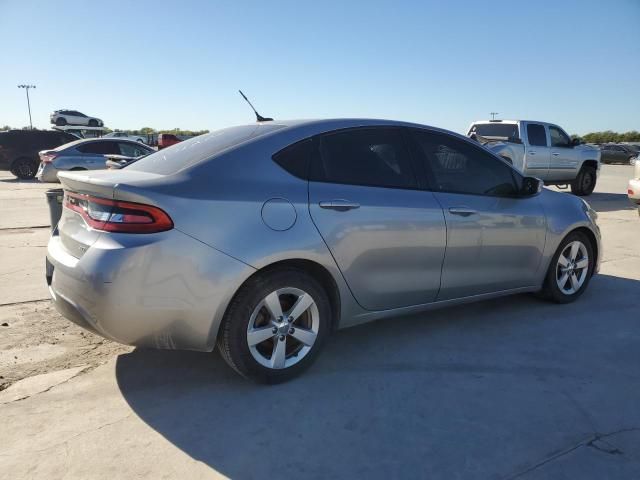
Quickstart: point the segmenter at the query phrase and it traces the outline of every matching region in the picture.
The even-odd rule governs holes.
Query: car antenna
[[[259,122],[273,121],[273,118],[263,117],[259,114],[255,108],[249,100],[240,89],[239,93],[250,106],[254,112],[256,116],[256,121]]]

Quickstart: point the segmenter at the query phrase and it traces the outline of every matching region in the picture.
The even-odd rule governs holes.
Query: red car
[[[158,135],[158,150],[168,147],[177,143],[183,141],[174,134],[163,133]]]

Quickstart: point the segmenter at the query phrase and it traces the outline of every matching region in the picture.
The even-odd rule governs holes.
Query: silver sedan
[[[595,212],[581,198],[544,189],[540,180],[522,176],[500,158],[461,135],[422,125],[390,121],[348,119],[338,120],[267,122],[224,129],[155,152],[122,170],[59,173],[65,192],[63,214],[50,240],[47,255],[47,279],[55,307],[70,320],[116,342],[160,348],[211,351],[217,346],[228,364],[243,376],[262,382],[285,381],[308,367],[334,330],[387,317],[524,292],[536,292],[559,304],[573,301],[582,295],[599,265],[601,247]]]
[[[65,144],[52,150],[39,151],[40,163],[36,176],[41,182],[58,182],[58,173],[62,171],[73,171],[103,169],[107,168],[107,155],[120,155],[133,158],[152,153],[154,149],[137,141],[115,138],[95,138],[79,140]]]

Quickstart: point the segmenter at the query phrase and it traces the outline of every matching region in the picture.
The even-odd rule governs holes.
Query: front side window
[[[412,133],[417,143],[418,152],[425,165],[425,170],[433,191],[467,194],[500,196],[515,196],[519,190],[517,183],[518,178],[510,167],[485,150],[470,143],[445,134],[418,130],[413,130]]]
[[[566,148],[570,146],[570,140],[568,136],[564,132],[558,128],[554,126],[549,126],[549,129],[551,141],[551,145],[554,147],[564,147]]]
[[[528,123],[527,126],[527,134],[528,140],[530,145],[535,146],[548,146],[546,136],[544,125],[538,124]]]
[[[128,142],[122,142],[124,143],[119,143],[120,153],[125,156],[132,157],[138,157],[142,155],[146,155],[150,153],[150,150],[140,145]]]
[[[400,130],[392,128],[359,128],[340,131],[323,135],[319,139],[319,161],[314,163],[314,171],[312,175],[315,180],[333,183],[393,188],[417,188],[417,182],[411,164],[410,158]]]

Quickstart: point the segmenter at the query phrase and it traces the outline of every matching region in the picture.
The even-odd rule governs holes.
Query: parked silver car
[[[522,292],[539,292],[559,303],[572,302],[584,292],[599,263],[601,248],[595,212],[581,198],[541,188],[541,180],[520,175],[512,166],[466,137],[435,128],[402,122],[350,119],[307,121],[270,122],[234,127],[203,135],[152,154],[121,170],[94,172],[64,172],[59,175],[65,190],[63,215],[48,244],[47,279],[55,307],[70,320],[105,337],[125,344],[210,351],[217,345],[229,365],[246,377],[265,382],[286,380],[309,366],[333,330],[377,319]]]
[[[39,153],[41,163],[35,176],[42,182],[58,182],[58,173],[62,171],[95,170],[107,168],[106,161],[106,155],[112,154],[135,158],[143,155],[147,155],[155,151],[150,147],[135,141],[113,138],[101,138],[97,139],[84,139],[68,143],[51,150],[44,150]]]

